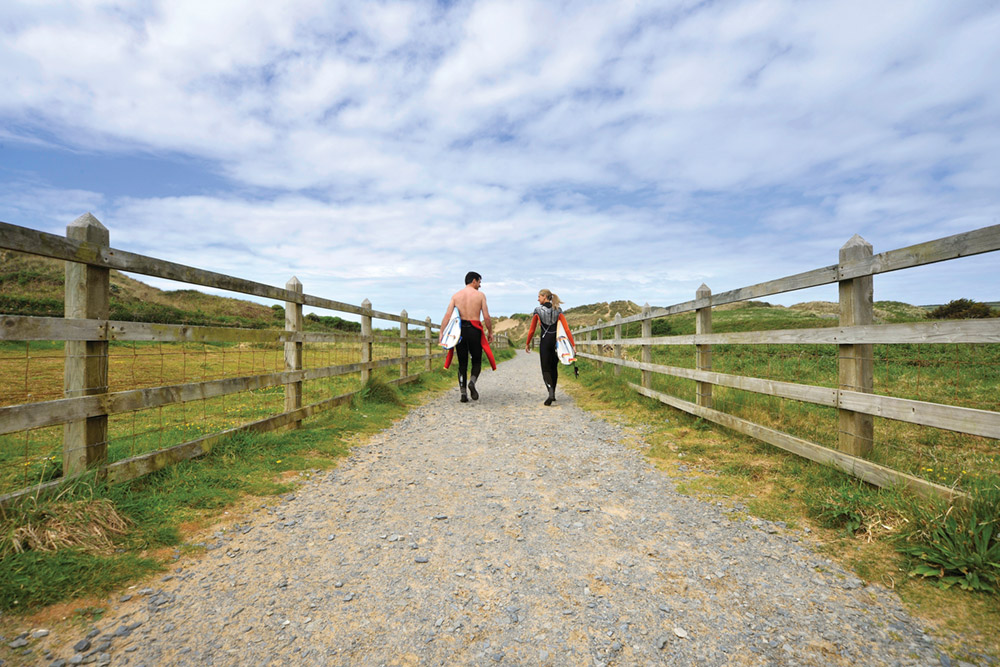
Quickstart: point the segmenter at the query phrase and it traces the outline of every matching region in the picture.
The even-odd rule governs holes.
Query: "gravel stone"
[[[905,612],[896,594],[878,584],[867,584],[814,550],[809,533],[743,515],[746,511],[677,494],[673,479],[643,457],[640,432],[626,430],[580,410],[560,389],[548,408],[537,356],[521,353],[478,379],[479,401],[459,403],[457,385],[358,446],[332,472],[301,476],[301,484],[277,505],[264,505],[212,537],[223,550],[207,551],[185,563],[159,590],[144,588],[134,594],[148,597],[143,605],[119,603],[101,623],[113,643],[109,651],[85,659],[130,665],[488,665],[855,665],[946,666],[952,662]],[[96,632],[78,645],[70,664],[80,664]],[[711,474],[687,462],[691,474]]]

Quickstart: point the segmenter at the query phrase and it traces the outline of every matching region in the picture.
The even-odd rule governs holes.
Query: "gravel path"
[[[561,390],[553,407],[545,408],[537,356],[521,354],[480,378],[480,401],[459,404],[457,388],[423,406],[355,451],[335,470],[312,477],[292,495],[250,514],[247,521],[216,534],[205,557],[187,562],[152,588],[132,591],[76,653],[68,649],[49,658],[117,665],[937,665],[947,662],[887,589],[871,586],[811,550],[807,536],[726,508],[676,494],[671,480],[624,443],[625,432],[578,409]]]

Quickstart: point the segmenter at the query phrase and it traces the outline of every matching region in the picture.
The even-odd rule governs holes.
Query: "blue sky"
[[[677,2],[388,2],[143,0],[138,2],[5,0],[0,15],[0,220],[56,233],[87,210],[108,226],[114,247],[277,285],[296,275],[311,294],[437,320],[467,270],[479,270],[494,315],[531,311],[540,287],[557,292],[569,306],[621,299],[661,306],[688,300],[702,282],[719,292],[836,263],[838,248],[857,232],[881,252],[1000,222],[1000,2],[802,2],[791,0]],[[1000,260],[988,255],[875,278],[876,298],[927,304],[963,297],[1000,301]],[[837,298],[832,286],[767,299],[784,304]],[[174,284],[140,277],[168,290]]]

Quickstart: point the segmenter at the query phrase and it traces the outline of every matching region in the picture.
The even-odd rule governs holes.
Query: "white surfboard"
[[[453,310],[453,315],[446,325],[439,345],[444,349],[451,349],[455,347],[461,339],[461,323],[460,314],[457,307]]]
[[[564,365],[568,365],[576,361],[576,356],[575,351],[570,341],[561,321],[557,321],[557,327],[556,350],[560,362]]]

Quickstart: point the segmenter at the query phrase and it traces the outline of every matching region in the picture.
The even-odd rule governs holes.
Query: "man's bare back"
[[[441,325],[442,332],[452,315],[453,309],[457,307],[462,320],[480,320],[485,328],[488,336],[488,340],[492,341],[492,323],[488,310],[486,296],[479,292],[481,281],[477,279],[467,285],[452,296]],[[479,317],[482,312],[482,318]]]

